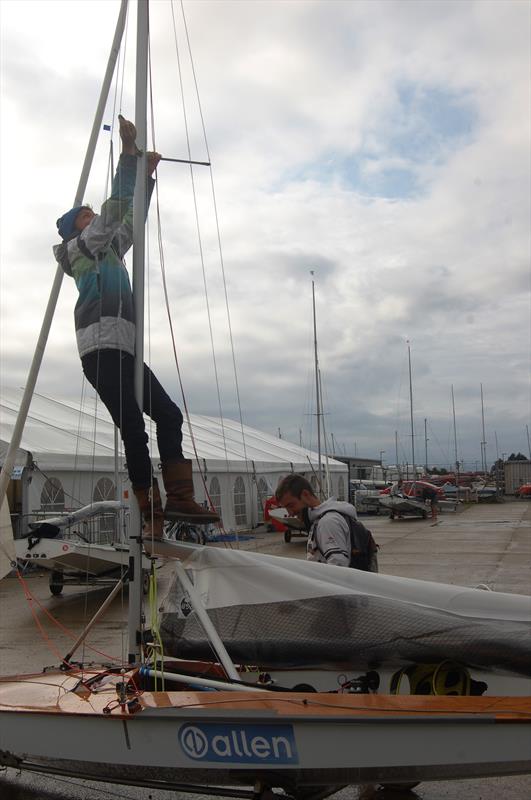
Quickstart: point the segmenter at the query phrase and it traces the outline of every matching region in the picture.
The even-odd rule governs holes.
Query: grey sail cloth
[[[235,662],[270,667],[396,668],[410,662],[425,663],[449,659],[473,667],[531,676],[531,598],[361,572],[355,570],[255,554],[202,548],[184,563],[230,655]],[[212,650],[186,595],[175,578],[161,609],[160,626],[165,653],[175,657],[205,659],[212,658]],[[291,580],[284,595],[282,591],[283,582]]]

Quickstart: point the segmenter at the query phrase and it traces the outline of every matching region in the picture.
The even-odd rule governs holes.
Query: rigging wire
[[[165,257],[162,236],[162,224],[160,210],[160,201],[158,183],[156,181],[155,186],[156,203],[157,233],[162,284],[173,352],[177,375],[181,393],[186,420],[193,449],[198,466],[205,493],[212,508],[213,507],[206,483],[206,479],[201,466],[187,402],[177,350],[172,317],[170,309],[169,298],[166,276]],[[151,120],[153,145],[156,150],[154,119],[153,84],[152,79],[151,52],[148,47],[148,69],[149,75]]]
[[[112,107],[112,121],[106,175],[104,182],[104,193],[103,202],[108,194],[113,178],[114,171],[113,142],[115,114],[119,96],[119,109],[121,107],[124,88],[125,66],[129,17],[127,10],[125,26],[125,35],[120,47],[117,64]],[[91,414],[86,415],[93,420],[93,428],[90,476],[90,500],[94,502],[96,466],[96,436],[98,421],[98,406],[99,398],[97,393]],[[83,416],[87,401],[88,383],[83,373],[82,381],[74,460],[74,476],[78,475],[79,454],[82,437],[81,433]],[[88,616],[88,601],[89,579],[88,561],[91,557],[91,550],[92,540],[88,541],[89,549],[87,557],[87,565],[84,571],[84,584],[85,588],[83,617],[86,623]],[[124,661],[126,649],[125,635],[122,629],[122,648],[123,654],[122,661]],[[115,491],[117,496],[121,494],[121,488],[116,481]],[[127,566],[124,552],[124,562],[121,567],[122,571],[122,578]],[[122,591],[122,609],[125,609],[123,589]],[[72,498],[81,506],[82,504],[80,498]],[[79,476],[79,493],[81,493],[81,476]],[[74,492],[75,486],[75,479],[71,490]],[[84,655],[85,642],[83,642],[83,661]],[[118,437],[118,445],[120,448],[120,437]]]
[[[253,480],[249,473],[247,451],[237,367],[230,309],[223,251],[213,171],[204,116],[200,96],[198,83],[192,51],[190,37],[185,13],[183,0],[180,0],[181,11],[194,85],[204,144],[209,164],[209,170],[216,234],[220,265],[224,293],[226,314],[232,361],[236,395],[237,401],[244,459],[248,480]],[[223,416],[221,415],[222,432],[223,430]],[[173,17],[173,0],[171,0],[172,12]]]
[[[440,442],[430,421],[428,421],[428,426],[431,437],[437,444],[445,461],[444,460],[444,465],[450,465],[450,461],[449,450],[445,450]]]
[[[308,366],[306,379],[305,402],[302,413],[301,429],[310,428],[307,431],[307,439],[306,448],[311,451],[314,432],[314,414],[313,414],[315,391],[315,378],[313,362],[314,362],[313,347],[314,349],[313,329],[310,323],[307,329],[307,341],[306,350],[308,354],[307,359]]]
[[[225,270],[224,260],[212,167],[209,162],[210,172],[210,180],[219,255],[223,285],[238,408],[244,460],[249,486],[254,480],[260,500],[260,490],[254,466],[251,471],[244,428],[238,376]],[[168,317],[174,357],[190,438],[206,496],[212,508],[213,506],[197,449],[196,438],[193,431],[177,353],[173,324],[169,307],[169,299],[162,234],[162,227],[158,184],[156,184],[156,207],[159,250],[163,290]],[[209,297],[195,177],[192,164],[189,164],[190,178],[194,205],[195,221],[202,274],[218,403],[225,458],[228,470],[228,453],[227,438],[222,406]],[[172,1],[171,8],[173,29],[185,131],[189,159],[191,162],[191,147],[181,62],[174,9]],[[191,50],[190,39],[182,2],[181,7],[190,61],[206,151],[210,162],[210,153],[194,64]],[[152,67],[151,62],[151,52],[149,52],[149,68],[150,98],[153,142],[156,150],[154,123]]]
[[[189,164],[189,170],[194,207],[195,220],[204,291],[207,316],[218,405],[226,464],[228,471],[228,452],[222,407],[219,378],[215,348],[206,272],[196,189],[193,165]],[[186,107],[180,54],[179,50],[175,14],[172,0],[171,5],[172,23],[181,97],[182,112],[186,138],[188,159],[191,160],[191,149],[189,128]],[[181,382],[181,387],[187,415],[187,421],[195,455],[199,466],[204,488],[210,503],[212,507],[211,499],[208,494],[205,478],[201,469],[194,436],[189,415],[184,398],[184,391]],[[189,56],[193,66],[191,51],[189,47]],[[200,100],[198,96],[199,109],[201,114]],[[183,9],[183,19],[186,27]]]
[[[50,650],[58,660],[66,665],[71,666],[68,662],[64,661],[63,657],[60,652],[56,649],[50,637],[38,617],[35,610],[36,605],[49,620],[67,636],[74,641],[77,639],[77,635],[61,623],[38,599],[31,591],[25,579],[22,575],[19,570],[16,570],[16,576],[21,586],[35,623],[41,634],[42,639]],[[125,666],[126,662],[122,659],[107,654],[88,644],[87,643],[86,647],[104,658],[121,666]]]

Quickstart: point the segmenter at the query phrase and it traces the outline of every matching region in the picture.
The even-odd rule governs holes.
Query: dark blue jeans
[[[137,488],[150,486],[152,476],[152,467],[147,444],[148,440],[143,417],[135,399],[134,386],[134,356],[115,350],[109,349],[92,352],[81,359],[84,374],[93,387],[108,410],[115,424],[120,430],[124,446],[128,472],[133,487]],[[182,430],[183,416],[176,404],[172,401],[148,366],[144,363],[144,395],[143,399],[144,411],[156,424],[156,433],[160,458],[162,462],[178,460],[183,458],[182,445]]]

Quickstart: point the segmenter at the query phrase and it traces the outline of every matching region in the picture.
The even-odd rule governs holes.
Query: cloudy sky
[[[429,463],[446,465],[454,460],[451,386],[454,390],[459,457],[469,469],[481,464],[481,383],[483,387],[488,463],[501,453],[528,452],[526,425],[530,426],[530,5],[526,0],[424,1],[191,0],[183,3],[209,150],[204,142],[179,3],[154,0],[151,11],[154,145],[164,156],[183,158],[212,159],[215,204],[209,168],[194,169],[164,161],[158,169],[158,196],[170,311],[187,402],[191,412],[219,415],[239,418],[234,362],[244,423],[315,448],[311,269],[315,280],[318,340],[326,430],[336,450],[395,462],[395,430],[400,461],[411,460],[407,340],[411,346],[416,461],[424,462],[424,422],[427,418]],[[11,388],[24,385],[55,270],[50,248],[56,242],[55,221],[73,202],[120,4],[114,0],[1,0],[1,383]],[[79,400],[82,385],[71,315],[77,293],[72,279],[65,279],[37,387],[44,394]],[[150,218],[148,353],[153,369],[179,402],[180,394],[163,295],[156,212]],[[113,87],[105,121],[113,125],[117,111],[134,118],[134,6],[132,2],[121,75]],[[102,132],[85,200],[98,207],[105,196],[111,134]],[[185,132],[181,84],[189,136]],[[215,209],[219,220],[221,263]]]

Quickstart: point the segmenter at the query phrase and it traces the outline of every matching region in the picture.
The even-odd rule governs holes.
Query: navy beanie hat
[[[71,238],[73,234],[76,230],[75,225],[75,221],[78,214],[85,206],[78,206],[71,209],[58,219],[56,223],[59,234],[63,240],[67,240]]]

